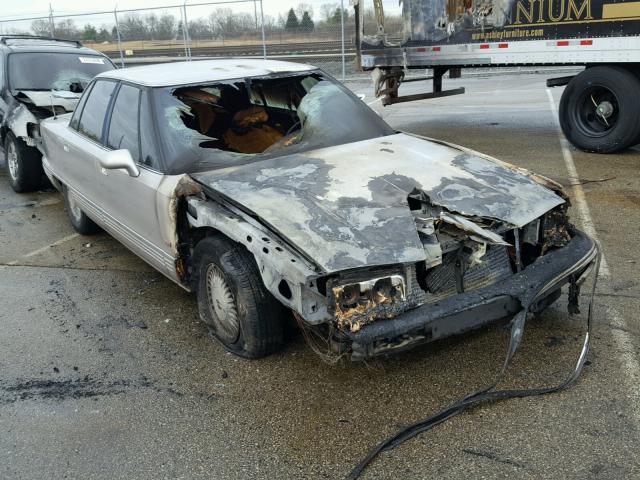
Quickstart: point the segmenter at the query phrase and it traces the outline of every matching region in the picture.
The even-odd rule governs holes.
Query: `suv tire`
[[[4,148],[9,180],[11,186],[14,191],[18,193],[30,192],[36,190],[40,187],[43,174],[41,155],[37,149],[29,146],[22,140],[16,137],[12,132],[8,132],[5,141]]]

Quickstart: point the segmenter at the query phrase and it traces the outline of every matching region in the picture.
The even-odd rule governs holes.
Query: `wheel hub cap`
[[[238,317],[238,313],[234,296],[221,271],[214,265],[209,265],[207,272],[207,287],[210,312],[214,321],[216,329],[216,333],[228,342],[232,342],[237,339],[240,331]]]
[[[6,154],[9,173],[13,179],[16,180],[18,176],[18,168],[19,170],[17,154],[14,144],[10,141],[8,147]]]
[[[596,111],[599,116],[604,119],[606,119],[610,117],[613,113],[614,112],[614,108],[611,102],[607,101],[603,101],[597,106]]]

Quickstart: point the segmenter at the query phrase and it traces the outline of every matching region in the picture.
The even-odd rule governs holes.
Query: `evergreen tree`
[[[89,24],[87,24],[84,26],[82,38],[84,41],[89,40],[96,41],[97,39],[98,34],[96,29],[93,25]]]
[[[309,14],[306,10],[303,14],[302,19],[300,23],[300,29],[304,32],[312,32],[314,29],[314,23]]]
[[[97,36],[96,40],[100,42],[103,42],[111,40],[111,36],[107,29],[103,27],[102,27],[98,33]]]
[[[342,9],[339,6],[334,12],[331,18],[330,19],[329,23],[336,24],[340,24],[343,13]],[[345,22],[347,21],[348,17],[348,13],[345,8],[344,14],[344,18]]]
[[[291,8],[288,13],[288,16],[285,25],[285,30],[292,31],[293,31],[297,30],[300,26],[298,19],[295,13],[293,8]]]

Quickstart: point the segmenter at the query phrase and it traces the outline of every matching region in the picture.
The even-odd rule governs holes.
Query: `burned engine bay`
[[[248,164],[191,174],[192,178],[202,186],[205,197],[189,198],[190,227],[214,227],[245,246],[255,257],[267,288],[285,305],[291,308],[300,322],[325,336],[336,351],[343,351],[348,336],[367,325],[395,318],[404,312],[508,279],[548,252],[565,245],[572,239],[566,214],[568,203],[559,186],[544,178],[457,147],[401,133],[261,161],[258,165]]]

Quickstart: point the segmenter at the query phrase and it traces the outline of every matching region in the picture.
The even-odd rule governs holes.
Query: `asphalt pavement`
[[[74,233],[67,219],[61,196],[52,191],[18,195],[10,189],[3,169],[0,179],[0,473],[2,479],[325,478],[343,478],[368,449],[403,426],[425,417],[495,378],[504,356],[509,332],[502,324],[434,343],[384,361],[328,366],[309,349],[301,335],[295,335],[282,352],[254,362],[228,355],[198,320],[195,298],[158,274],[105,233],[85,238]],[[473,478],[636,478],[640,476],[640,368],[640,296],[638,231],[640,223],[640,151],[638,147],[617,155],[586,154],[568,146],[559,134],[553,110],[562,89],[546,90],[544,75],[515,75],[447,80],[445,86],[466,86],[465,95],[384,107],[372,97],[369,83],[348,83],[395,128],[459,144],[544,174],[565,185],[574,202],[571,212],[574,222],[600,239],[606,261],[597,290],[592,345],[586,368],[576,385],[557,394],[502,402],[472,409],[379,457],[362,478],[372,479]],[[525,387],[555,384],[573,369],[584,336],[585,315],[567,316],[565,296],[539,318],[527,324],[524,342],[503,385]],[[415,93],[422,87],[408,83],[406,93]]]

